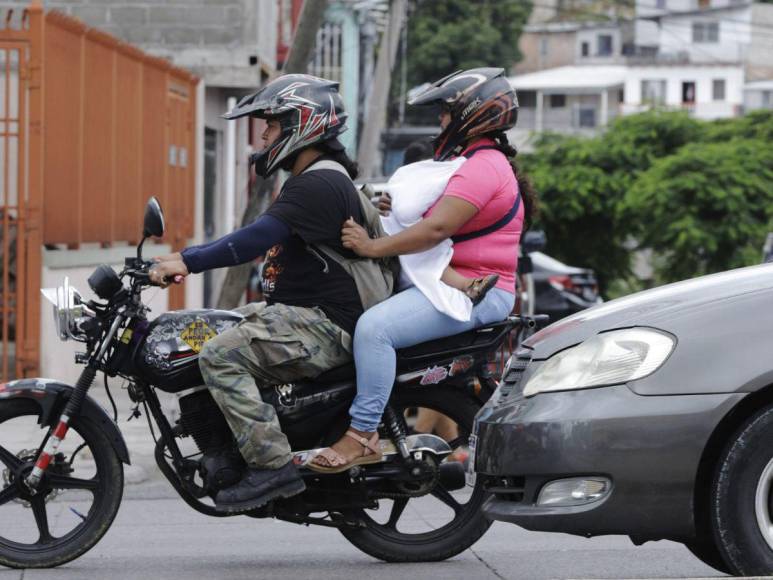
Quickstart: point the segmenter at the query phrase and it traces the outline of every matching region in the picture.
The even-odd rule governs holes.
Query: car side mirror
[[[547,242],[545,232],[540,230],[535,230],[533,231],[527,231],[523,236],[521,240],[521,245],[523,253],[526,254],[537,251],[542,251],[545,247]]]

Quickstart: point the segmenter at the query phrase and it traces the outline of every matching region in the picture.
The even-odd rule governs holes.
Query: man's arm
[[[251,224],[206,245],[187,248],[180,253],[165,256],[153,266],[150,275],[152,282],[168,286],[168,279],[217,268],[237,265],[251,261],[264,254],[273,246],[286,240],[291,234],[290,228],[282,221],[269,215],[263,215]]]

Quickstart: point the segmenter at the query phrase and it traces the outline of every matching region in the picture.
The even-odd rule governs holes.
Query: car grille
[[[489,476],[484,480],[483,485],[485,491],[492,494],[498,499],[507,501],[520,503],[524,500],[525,488],[525,478],[521,476]]]
[[[516,358],[518,359],[513,359],[508,372],[503,378],[500,390],[501,396],[507,396],[519,385],[521,377],[526,368],[530,362],[530,358]]]

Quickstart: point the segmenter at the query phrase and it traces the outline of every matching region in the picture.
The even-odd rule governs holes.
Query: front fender
[[[66,403],[74,389],[72,386],[50,379],[31,378],[18,380],[0,385],[0,402],[13,399],[27,399],[36,402],[40,408],[39,425],[54,426]],[[126,464],[130,464],[129,452],[122,434],[116,424],[93,398],[86,396],[84,400],[79,414],[85,417],[99,427],[107,436],[120,460]]]

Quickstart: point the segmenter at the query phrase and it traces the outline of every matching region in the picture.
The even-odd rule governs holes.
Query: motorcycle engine
[[[205,388],[183,397],[179,401],[181,414],[180,421],[184,434],[192,436],[203,456],[199,461],[199,472],[207,490],[213,493],[238,482],[246,465],[238,450],[231,431],[225,419],[208,390]]]

